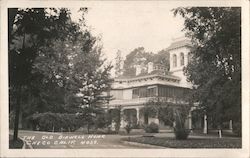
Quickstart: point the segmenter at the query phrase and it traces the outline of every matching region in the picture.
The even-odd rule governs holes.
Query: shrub
[[[79,118],[78,120],[75,114],[66,114],[57,113],[47,112],[45,113],[36,113],[29,117],[29,119],[32,123],[34,128],[32,129],[35,130],[36,130],[37,125],[41,131],[59,131],[62,129],[69,131],[73,131],[79,128]]]
[[[146,133],[158,133],[159,132],[159,128],[158,124],[154,123],[155,122],[151,122],[149,125],[145,126],[144,130],[145,130]]]
[[[234,123],[233,124],[233,131],[236,135],[237,133],[237,136],[242,136],[242,126],[240,122],[236,122]]]
[[[175,138],[179,140],[183,140],[187,139],[190,132],[189,130],[183,128],[181,129],[176,129],[174,130]]]
[[[181,140],[187,139],[190,132],[188,129],[185,129],[185,124],[184,126],[185,122],[185,118],[180,116],[180,114],[179,116],[177,112],[176,120],[176,124],[174,128],[174,132],[175,136],[176,139]]]
[[[99,128],[103,128],[107,127],[108,122],[106,118],[105,114],[100,114],[96,116],[96,119],[94,125],[95,123],[95,128],[98,129]]]

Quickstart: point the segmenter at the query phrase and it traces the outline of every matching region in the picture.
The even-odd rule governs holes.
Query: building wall
[[[125,89],[122,91],[124,91],[123,95],[124,93],[123,98],[123,99],[128,100],[128,99],[132,99],[132,89]]]
[[[132,89],[114,89],[110,91],[110,95],[114,98],[112,99],[119,100],[127,100],[132,99]]]
[[[187,94],[188,94],[190,89],[186,88],[170,86],[163,85],[157,84],[158,85],[153,85],[136,87],[127,89],[123,89],[113,90],[109,93],[113,96],[114,100],[131,100],[131,101],[136,99],[143,98],[159,97],[163,97],[170,98],[175,100],[176,99],[183,100]]]
[[[114,98],[119,100],[122,99],[123,99],[123,90],[112,90],[111,92],[110,90],[110,95],[114,97]]]
[[[190,51],[189,47],[181,47],[179,48],[173,49],[169,51],[170,55],[170,73],[172,73],[172,75],[176,76],[181,78],[180,84],[178,84],[182,87],[188,88],[192,88],[191,82],[190,84],[186,79],[188,78],[184,75],[183,69],[188,63],[188,56]],[[185,54],[184,55],[184,65],[181,65],[181,53]],[[174,66],[174,55],[178,56],[177,57],[177,66]]]

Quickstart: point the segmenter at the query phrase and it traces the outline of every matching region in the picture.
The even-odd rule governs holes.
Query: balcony
[[[151,100],[156,99],[155,97],[149,97],[145,98],[137,98],[133,99],[119,100],[114,100],[110,101],[109,105],[112,106],[120,106],[118,105],[125,106],[141,105],[145,104]],[[175,98],[169,98],[161,97],[157,99],[159,99],[159,101],[174,103],[185,104],[186,104],[186,102],[181,100],[179,100]]]

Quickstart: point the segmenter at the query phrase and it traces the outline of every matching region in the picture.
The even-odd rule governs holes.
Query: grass
[[[110,131],[106,128],[102,129],[98,128],[100,129],[90,129],[89,133],[87,133],[87,129],[85,128],[81,128],[77,130],[73,133],[86,134],[99,134],[112,135],[116,134],[123,135],[140,135],[145,132],[144,131],[143,129],[132,129],[130,133],[129,134],[124,130],[126,129],[120,129],[118,133],[115,131]]]
[[[23,146],[23,141],[20,139],[18,138],[15,142],[13,139],[13,135],[9,135],[9,148],[12,149],[21,149]]]
[[[127,138],[122,138],[123,141],[127,141],[140,143],[154,145],[166,147],[171,148],[241,148],[242,145],[241,140],[240,138],[236,139],[238,138],[189,138],[186,140],[177,140],[174,138],[168,138],[150,137],[125,137]]]

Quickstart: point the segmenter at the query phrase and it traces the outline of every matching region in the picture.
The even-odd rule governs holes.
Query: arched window
[[[177,57],[175,53],[173,56],[173,67],[177,67]]]
[[[180,65],[183,66],[184,64],[184,53],[181,53],[180,56]]]
[[[191,60],[191,53],[189,51],[188,56],[188,64]]]

